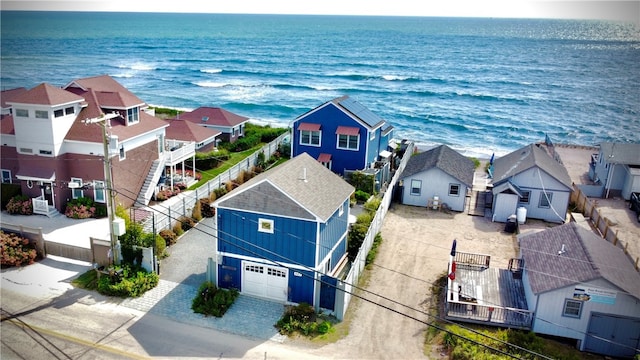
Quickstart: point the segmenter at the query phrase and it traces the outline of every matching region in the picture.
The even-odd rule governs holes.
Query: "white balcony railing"
[[[32,198],[33,212],[34,214],[49,215],[49,208],[48,201],[43,197],[45,196],[40,196],[36,198]]]
[[[167,141],[168,148],[165,152],[165,165],[174,165],[190,158],[195,155],[195,143],[191,142],[187,143],[185,142]]]

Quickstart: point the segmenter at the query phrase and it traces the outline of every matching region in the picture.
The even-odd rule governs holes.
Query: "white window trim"
[[[584,302],[579,300],[571,299],[565,299],[563,306],[562,315],[562,316],[567,317],[579,319],[581,318]],[[569,302],[574,303],[579,305],[578,311],[577,315],[567,313],[567,305]]]
[[[354,151],[359,151],[360,139],[360,134],[354,136],[354,135],[337,134],[336,145],[337,143],[337,149],[343,150]],[[340,144],[340,136],[346,136],[347,138],[347,147],[341,147]],[[348,147],[350,141],[349,141],[351,137],[356,137],[356,146],[357,147],[353,148]]]
[[[76,199],[84,196],[84,194],[82,188],[83,184],[83,180],[80,178],[78,178],[72,177],[70,183],[76,183],[80,185],[80,188],[74,189],[72,189],[72,199]],[[78,193],[79,195],[79,196],[77,195]]]
[[[107,197],[105,182],[100,180],[95,180],[93,181],[94,187],[94,191],[93,198],[94,196],[94,201],[98,203],[106,203]],[[102,194],[102,199],[98,199],[98,193],[101,192]]]
[[[322,130],[315,131],[307,130],[299,130],[299,143],[300,145],[317,147],[321,147],[322,141]],[[309,143],[307,143],[303,142],[303,138],[302,133],[305,131],[309,132]],[[313,133],[318,133],[318,144],[314,144],[312,141],[313,137]]]
[[[36,110],[35,113],[35,118],[42,119],[49,119],[49,111],[45,110]],[[45,116],[40,116],[38,115],[43,115],[43,113],[47,115]]]
[[[140,111],[139,107],[135,107],[127,109],[127,125],[129,125],[136,124],[140,122]],[[137,114],[136,119],[132,119],[132,117],[131,115],[136,114]]]
[[[21,109],[17,108],[19,109],[15,109],[15,115],[13,116],[20,117],[29,117],[29,110],[27,109]],[[26,114],[21,114],[23,112]]]
[[[460,184],[450,183],[449,186],[449,191],[448,195],[452,197],[459,197],[461,192],[462,187],[461,186]],[[452,187],[455,187],[453,186],[457,186],[458,190],[458,192],[457,194],[453,194],[452,191]]]
[[[344,213],[344,206],[340,206],[338,213],[338,215],[339,217],[343,215]]]
[[[531,200],[531,191],[526,190],[523,190],[522,192],[524,196],[525,192],[527,195],[526,200],[528,201],[522,201],[523,198],[521,197],[519,197],[518,202],[522,204],[529,204]]]
[[[260,232],[273,234],[274,232],[274,220],[270,219],[259,218],[258,221],[258,231]]]
[[[420,196],[421,194],[421,189],[422,181],[420,180],[415,179],[411,179],[410,188],[410,195],[416,196]],[[413,190],[415,188],[419,189],[418,190],[417,194],[416,192],[415,194]],[[418,186],[414,186],[414,182],[415,182],[419,185]]]

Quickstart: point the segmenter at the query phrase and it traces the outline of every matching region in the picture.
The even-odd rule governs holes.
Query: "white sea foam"
[[[215,74],[216,73],[220,73],[224,70],[220,69],[201,69],[200,72],[205,73]]]
[[[231,84],[226,83],[222,82],[206,81],[199,81],[197,82],[193,82],[193,84],[202,87],[207,87],[220,88],[231,85]]]
[[[408,76],[390,75],[384,75],[381,77],[385,80],[390,81],[401,81],[409,79],[409,77]]]

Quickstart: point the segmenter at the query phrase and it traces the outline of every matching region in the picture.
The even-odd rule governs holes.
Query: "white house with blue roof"
[[[348,223],[350,208],[349,200],[354,188],[337,175],[328,170],[309,154],[303,153],[286,162],[251,179],[213,203],[216,213],[217,270],[216,285],[222,288],[237,288],[244,294],[290,303],[309,303],[317,308],[334,309],[335,297],[335,276],[346,262]]]
[[[293,121],[292,130],[291,155],[296,156],[302,153],[307,153],[327,168],[342,176],[348,175],[349,171],[366,170],[370,174],[375,175],[378,182],[376,186],[378,191],[381,184],[390,179],[390,160],[393,155],[392,150],[389,146],[393,136],[393,127],[386,121],[349,96],[342,96],[327,102],[300,116]]]

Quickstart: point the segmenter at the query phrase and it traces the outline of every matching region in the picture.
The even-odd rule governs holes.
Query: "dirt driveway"
[[[423,208],[393,204],[384,221],[382,232],[383,242],[371,271],[366,290],[356,292],[371,302],[360,299],[353,300],[348,311],[353,315],[348,336],[336,342],[309,352],[337,359],[430,359],[445,358],[436,350],[428,356],[422,353],[427,327],[424,322],[432,321],[427,315],[429,305],[431,284],[446,271],[453,238],[457,240],[457,251],[491,254],[491,266],[507,267],[509,259],[516,256],[517,252],[515,236],[502,232],[505,225],[501,223],[492,223],[490,219],[459,213],[448,214]],[[542,222],[528,221],[521,231],[544,227]]]

